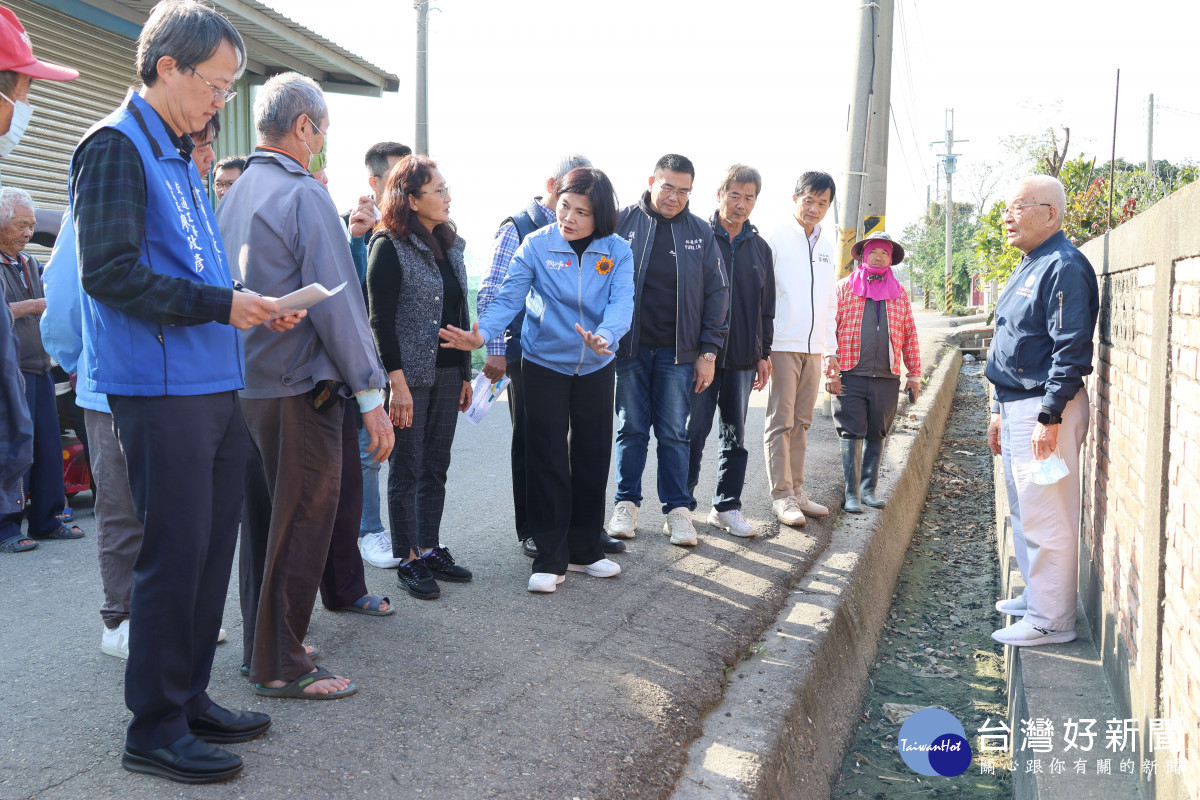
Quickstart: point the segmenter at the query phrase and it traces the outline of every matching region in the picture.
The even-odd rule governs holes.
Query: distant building
[[[79,69],[80,79],[67,83],[35,81],[29,100],[36,110],[26,134],[14,151],[0,162],[4,184],[27,189],[40,209],[63,210],[66,206],[66,183],[71,154],[84,131],[118,105],[136,81],[134,66],[136,39],[155,0],[0,0],[15,12],[23,24],[39,57]],[[398,78],[354,55],[255,0],[207,0],[233,23],[244,39],[248,54],[247,70],[235,86],[239,95],[222,111],[222,131],[216,147],[217,156],[248,153],[254,144],[252,109],[254,89],[272,75],[292,69],[314,78],[325,91],[375,96],[399,90]]]

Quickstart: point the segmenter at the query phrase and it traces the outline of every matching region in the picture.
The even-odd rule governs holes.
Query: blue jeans
[[[663,512],[679,507],[688,507],[691,501],[686,484],[689,455],[687,427],[693,378],[693,364],[676,365],[674,348],[653,349],[642,346],[634,356],[616,358],[615,404],[618,421],[616,448],[617,501],[630,501],[640,507],[642,499],[641,482],[647,456],[650,427],[654,428],[658,462],[657,489]]]
[[[381,500],[379,485],[379,475],[382,464],[373,460],[368,451],[370,444],[370,434],[359,418],[357,433],[363,480],[363,500],[359,539],[369,534],[384,531],[385,527],[381,520]]]
[[[756,370],[737,370],[717,368],[712,383],[704,392],[691,394],[691,412],[688,422],[690,453],[688,488],[691,510],[696,508],[695,489],[699,479],[705,444],[712,427],[714,412],[719,410],[719,452],[716,489],[712,501],[713,507],[720,512],[741,508],[740,495],[744,485],[747,463],[747,451],[744,446],[744,432],[749,398]]]

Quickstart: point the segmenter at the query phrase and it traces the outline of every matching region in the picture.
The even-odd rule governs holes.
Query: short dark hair
[[[238,55],[238,76],[245,68],[247,59],[245,45],[239,32],[227,19],[212,8],[195,0],[162,0],[152,10],[139,36],[135,65],[140,81],[147,86],[153,86],[158,79],[157,64],[160,59],[167,56],[173,57],[180,69],[194,70],[196,65],[212,57],[224,41],[229,41]]]
[[[693,163],[687,157],[677,154],[668,154],[661,157],[656,163],[654,173],[656,175],[665,170],[689,174],[695,180],[695,171]]]
[[[799,196],[809,192],[818,194],[828,190],[830,194],[830,201],[834,201],[836,194],[836,187],[833,179],[828,173],[817,171],[809,171],[802,174],[796,183],[794,195]]]
[[[396,142],[386,141],[375,144],[368,149],[365,158],[365,164],[370,174],[382,178],[386,177],[388,169],[388,158],[402,158],[411,154],[412,150],[409,146]]]
[[[239,156],[229,156],[220,160],[215,166],[215,170],[227,169],[230,170],[237,170],[244,173],[246,162],[246,158]]]
[[[221,124],[219,110],[213,114],[202,129],[192,134],[193,140],[198,139],[203,140],[207,138],[208,142],[215,142],[221,131]]]
[[[757,169],[741,164],[734,164],[727,171],[723,179],[720,189],[722,193],[728,190],[731,183],[754,183],[756,195],[761,192],[761,176]]]
[[[0,72],[0,91],[7,95],[12,95],[16,88],[20,73],[9,70],[4,70]]]
[[[611,182],[604,172],[594,167],[580,167],[570,171],[559,180],[556,189],[556,194],[560,197],[567,192],[587,197],[591,205],[595,227],[594,234],[597,239],[612,235],[616,229],[618,214],[618,203],[616,194]]]

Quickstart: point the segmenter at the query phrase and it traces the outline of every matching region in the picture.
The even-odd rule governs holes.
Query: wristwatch
[[[716,353],[703,353],[702,358],[706,361],[710,363],[715,362],[716,357]]]
[[[1057,425],[1061,423],[1062,418],[1060,413],[1049,409],[1043,406],[1040,410],[1037,420],[1041,425]]]

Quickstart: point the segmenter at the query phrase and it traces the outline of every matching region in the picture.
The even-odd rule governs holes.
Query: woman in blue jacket
[[[522,330],[528,488],[531,499],[527,521],[538,550],[528,588],[531,592],[553,592],[569,570],[609,578],[621,573],[619,565],[604,557],[600,542],[606,508],[605,496],[613,439],[614,365],[612,348],[629,329],[634,295],[632,255],[626,242],[614,234],[617,218],[616,196],[610,181],[600,169],[578,168],[563,176],[558,185],[557,223],[528,235],[515,255],[497,297],[470,332],[448,325],[440,333],[444,346],[473,351],[502,332],[524,304],[526,315]]]

